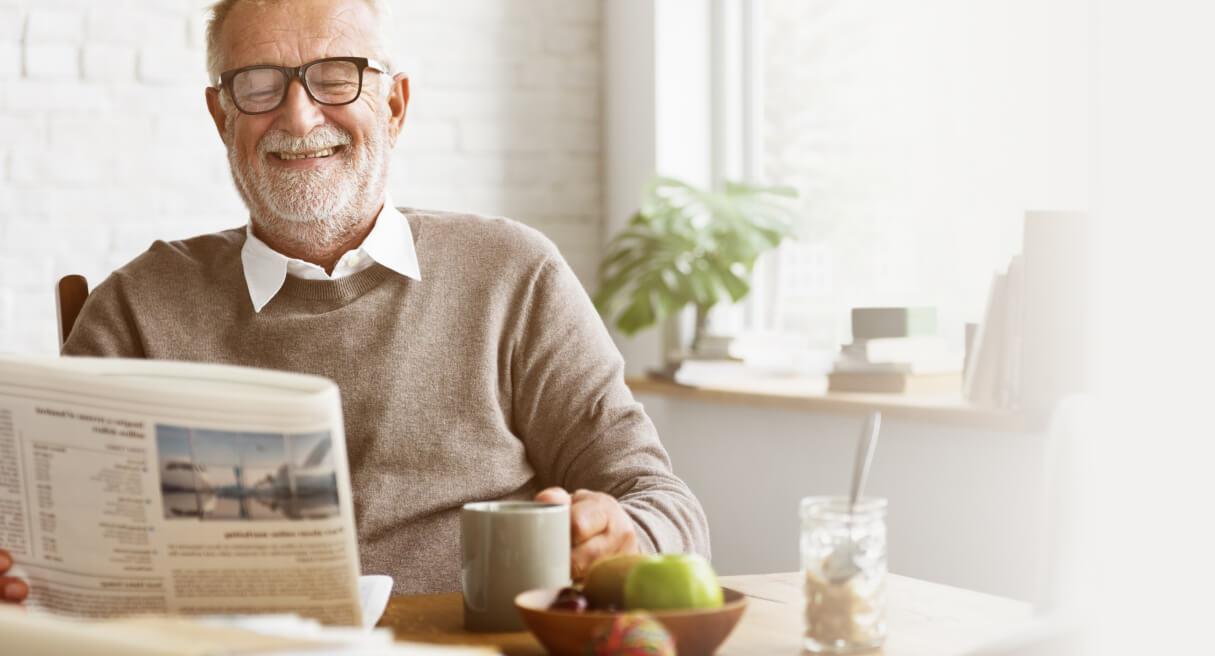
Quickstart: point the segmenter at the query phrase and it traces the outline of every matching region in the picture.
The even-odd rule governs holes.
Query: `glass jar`
[[[881,646],[887,635],[886,603],[887,546],[885,521],[887,502],[881,498],[859,498],[850,516],[847,497],[822,497],[802,498],[800,509],[801,526],[800,543],[801,570],[805,594],[803,647],[815,653],[844,654],[869,650]]]

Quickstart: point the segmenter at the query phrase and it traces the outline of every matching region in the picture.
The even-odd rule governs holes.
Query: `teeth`
[[[295,160],[313,158],[318,158],[331,156],[335,151],[334,147],[321,150],[310,153],[294,154],[283,152],[278,153],[279,158],[283,160]]]

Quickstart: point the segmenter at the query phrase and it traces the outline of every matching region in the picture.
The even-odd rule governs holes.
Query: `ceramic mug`
[[[464,504],[461,513],[462,580],[465,627],[471,631],[518,631],[524,628],[523,621],[513,603],[517,594],[529,589],[566,586],[570,584],[570,536],[569,507],[565,505],[530,501],[488,501]]]

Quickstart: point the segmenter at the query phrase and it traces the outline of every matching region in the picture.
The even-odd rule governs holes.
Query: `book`
[[[842,345],[840,351],[841,359],[858,362],[879,363],[911,363],[940,362],[951,357],[945,340],[938,336],[908,336],[910,337],[855,339],[851,343]]]
[[[962,369],[959,357],[946,356],[939,358],[925,359],[913,362],[870,362],[850,360],[841,358],[835,362],[832,371],[843,373],[873,373],[877,374],[894,373],[912,375],[954,373],[961,375]]]
[[[928,395],[960,394],[962,387],[961,373],[957,371],[926,373],[910,373],[894,371],[880,372],[867,372],[833,371],[828,376],[828,392],[851,392]]]
[[[700,336],[691,357],[697,359],[707,359],[712,360],[721,359],[726,360],[733,359],[731,348],[735,339],[729,336],[706,334]]]
[[[1010,326],[1008,318],[1008,281],[1005,273],[995,273],[992,278],[983,318],[977,327],[971,356],[964,374],[963,397],[976,404],[996,406],[1002,385],[1002,370],[1005,363],[1005,352],[1006,334]]]
[[[1096,221],[1086,213],[1035,211],[1026,213],[1024,223],[1019,310],[1019,359],[1017,403],[1020,407],[1040,410],[1049,409],[1068,395],[1091,393],[1096,386],[1095,337],[1100,331],[1095,322],[1094,303],[1099,286],[1094,276],[1099,241]],[[1128,306],[1124,311],[1132,315],[1141,310]],[[1181,328],[1199,330],[1198,325]]]
[[[937,335],[937,320],[935,307],[860,307],[851,309],[851,331],[854,340],[931,335]]]
[[[759,373],[741,360],[688,358],[680,362],[672,377],[673,381],[683,385],[694,386],[712,385],[716,383],[731,382],[756,377]]]
[[[1018,255],[1011,258],[1005,277],[1004,303],[1005,304],[1000,352],[1001,358],[998,369],[999,375],[995,391],[995,402],[998,407],[1013,408],[1019,404],[1023,333],[1023,315],[1022,311],[1024,290],[1023,256]]]
[[[27,608],[86,619],[135,614],[207,614],[292,613],[333,625],[358,626],[364,623],[359,594],[359,562],[339,391],[333,382],[322,377],[224,365],[106,358],[53,358],[0,354],[0,548],[8,549],[31,589]]]
[[[1023,350],[1023,324],[1024,268],[1022,256],[1013,256],[1005,272],[994,274],[991,284],[983,318],[976,330],[972,352],[964,374],[964,398],[976,404],[1004,408],[1012,408],[1020,405]]]
[[[836,372],[865,373],[933,374],[960,372],[962,368],[961,354],[950,352],[943,338],[931,336],[886,338],[858,340],[842,346],[831,370]]]

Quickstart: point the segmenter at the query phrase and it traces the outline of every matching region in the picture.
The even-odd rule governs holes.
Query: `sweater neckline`
[[[313,280],[287,276],[279,293],[296,298],[311,300],[348,302],[366,293],[379,285],[391,275],[400,275],[377,263],[364,270],[335,280]]]

